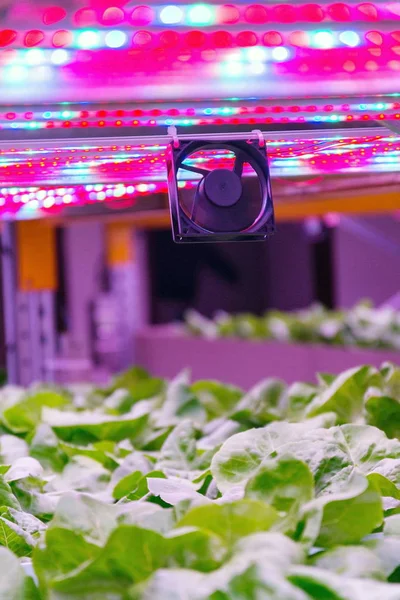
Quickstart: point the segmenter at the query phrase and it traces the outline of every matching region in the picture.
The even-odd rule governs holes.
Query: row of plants
[[[367,302],[361,302],[349,310],[337,311],[329,310],[320,305],[316,305],[304,310],[293,312],[270,311],[262,316],[247,314],[230,315],[224,312],[217,313],[213,319],[208,319],[193,310],[187,312],[185,319],[187,331],[192,334],[212,339],[223,337],[236,337],[257,340],[271,340],[330,344],[338,346],[356,346],[370,348],[382,348],[400,350],[400,312],[390,308],[375,308]]]
[[[187,371],[170,381],[154,378],[138,367],[117,376],[110,387],[99,390],[87,384],[60,390],[41,385],[25,389],[9,385],[0,389],[0,599],[10,600],[400,600],[400,367],[387,363],[379,369],[363,365],[337,375],[319,374],[314,383],[288,384],[269,377],[249,391],[214,381],[191,382]]]

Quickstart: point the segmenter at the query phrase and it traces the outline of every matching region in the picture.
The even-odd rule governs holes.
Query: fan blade
[[[184,170],[196,173],[205,176],[210,173],[210,171],[206,169],[203,169],[201,168],[188,165],[186,165],[182,163],[179,168]]]
[[[194,198],[193,205],[192,204],[191,219],[192,221],[196,221],[197,209],[198,201],[197,194]]]
[[[233,171],[237,174],[236,175],[242,179],[244,162],[240,154],[236,155]]]

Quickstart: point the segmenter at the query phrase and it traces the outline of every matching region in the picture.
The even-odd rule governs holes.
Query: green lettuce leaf
[[[314,496],[314,481],[313,476],[309,468],[305,463],[290,456],[283,456],[278,458],[265,461],[255,476],[248,481],[246,488],[246,496],[258,500],[263,501],[275,508],[281,516],[282,520],[279,526],[284,531],[294,533],[302,505],[312,500]]]
[[[78,445],[85,445],[100,441],[107,440],[117,442],[126,439],[134,439],[144,428],[148,420],[149,415],[146,409],[119,416],[90,412],[64,412],[48,409],[43,411],[43,421],[49,425],[60,439],[66,442]]]
[[[155,571],[165,565],[167,558],[167,542],[160,534],[134,526],[120,525],[110,536],[106,544],[91,561],[81,561],[79,567],[65,575],[54,578],[51,582],[51,588],[58,592],[71,595],[98,594],[118,594],[125,594],[130,585],[145,580]]]
[[[384,431],[389,438],[400,438],[400,393],[398,398],[391,398],[375,388],[372,388],[367,394],[365,402],[366,420],[368,423],[377,427]]]
[[[225,415],[233,409],[243,395],[243,391],[237,387],[210,380],[200,380],[191,385],[191,390],[199,400],[202,406],[206,409],[208,417],[211,419]]]
[[[265,503],[249,499],[245,499],[236,502],[220,504],[209,504],[191,509],[178,523],[178,527],[198,527],[214,533],[224,540],[228,546],[232,546],[237,540],[244,536],[260,531],[265,531],[269,529],[278,518],[276,510]]]
[[[358,542],[377,528],[383,523],[383,510],[381,497],[379,492],[373,484],[368,479],[358,472],[353,472],[347,482],[345,487],[341,486],[336,493],[331,490],[329,494],[323,495],[302,506],[302,513],[303,529],[301,535],[302,542],[309,546],[316,545],[320,547],[329,547],[342,544],[352,544]]]
[[[282,418],[283,409],[281,406],[283,395],[286,389],[286,385],[282,381],[275,379],[266,379],[251,389],[241,400],[235,408],[230,417],[232,420],[237,421],[249,427],[261,427],[272,421],[278,420]]]
[[[312,400],[307,409],[306,416],[311,417],[316,416],[325,412],[334,412],[338,415],[339,423],[350,423],[357,420],[362,412],[364,395],[373,378],[377,372],[370,367],[364,366],[347,370],[334,379],[332,383]]]
[[[25,433],[34,430],[41,418],[43,408],[46,407],[56,409],[63,407],[68,403],[68,399],[61,395],[49,390],[50,391],[42,391],[27,397],[18,403],[6,409],[3,413],[2,418],[3,422],[8,429],[15,433]]]

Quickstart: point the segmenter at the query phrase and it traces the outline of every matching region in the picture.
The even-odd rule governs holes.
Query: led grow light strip
[[[393,23],[379,24],[379,30],[371,30],[370,23],[367,27],[349,28],[340,23],[329,29],[316,29],[314,25],[308,29],[302,23],[302,29],[298,30],[289,24],[276,30],[264,27],[255,27],[251,30],[238,29],[209,31],[205,32],[188,29],[161,32],[153,28],[148,28],[139,30],[125,29],[106,30],[94,29],[72,30],[64,33],[64,37],[60,38],[62,32],[55,30],[47,30],[31,40],[24,31],[14,31],[12,36],[5,37],[4,32],[0,31],[0,48],[27,48],[34,60],[40,60],[40,54],[31,51],[41,48],[56,49],[74,49],[87,50],[136,48],[146,50],[158,47],[173,49],[182,46],[198,48],[202,47],[217,48],[256,46],[258,42],[266,46],[279,46],[283,44],[298,47],[324,50],[334,48],[375,47],[396,48],[400,43],[400,32]],[[68,62],[65,54],[59,52],[53,55],[53,64],[64,64]],[[8,58],[3,55],[2,60]]]
[[[214,25],[233,25],[240,23],[251,25],[269,23],[267,22],[288,23],[299,22],[303,23],[342,22],[369,22],[398,19],[400,7],[394,2],[375,2],[343,3],[335,2],[304,3],[299,1],[289,4],[274,2],[263,4],[241,2],[232,4],[200,2],[188,3],[160,3],[156,2],[151,5],[139,5],[132,8],[113,6],[102,8],[83,7],[68,15],[64,8],[55,6],[40,10],[32,11],[31,22],[36,25],[35,20],[40,20],[41,27],[55,25],[61,26],[68,22],[73,22],[84,27],[97,25],[112,26],[126,24],[142,27],[148,25],[159,25],[177,27],[182,25],[200,27],[208,27]],[[12,8],[8,16],[9,24],[13,22]]]
[[[335,102],[326,105],[326,99],[318,104],[246,105],[232,105],[208,107],[196,106],[192,108],[181,107],[177,108],[134,108],[128,105],[118,109],[84,110],[76,110],[76,107],[66,107],[43,111],[35,109],[21,112],[0,112],[0,129],[82,128],[127,127],[150,127],[176,125],[185,127],[190,126],[234,124],[297,123],[316,122],[331,123],[376,120],[400,120],[400,102],[371,102],[342,104]]]

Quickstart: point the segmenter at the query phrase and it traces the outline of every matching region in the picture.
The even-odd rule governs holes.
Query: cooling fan
[[[274,233],[274,213],[266,148],[263,140],[208,141],[200,140],[179,141],[175,140],[168,145],[167,161],[169,198],[174,242],[241,241],[264,240]],[[197,186],[189,188],[179,185],[190,177],[199,179]]]

